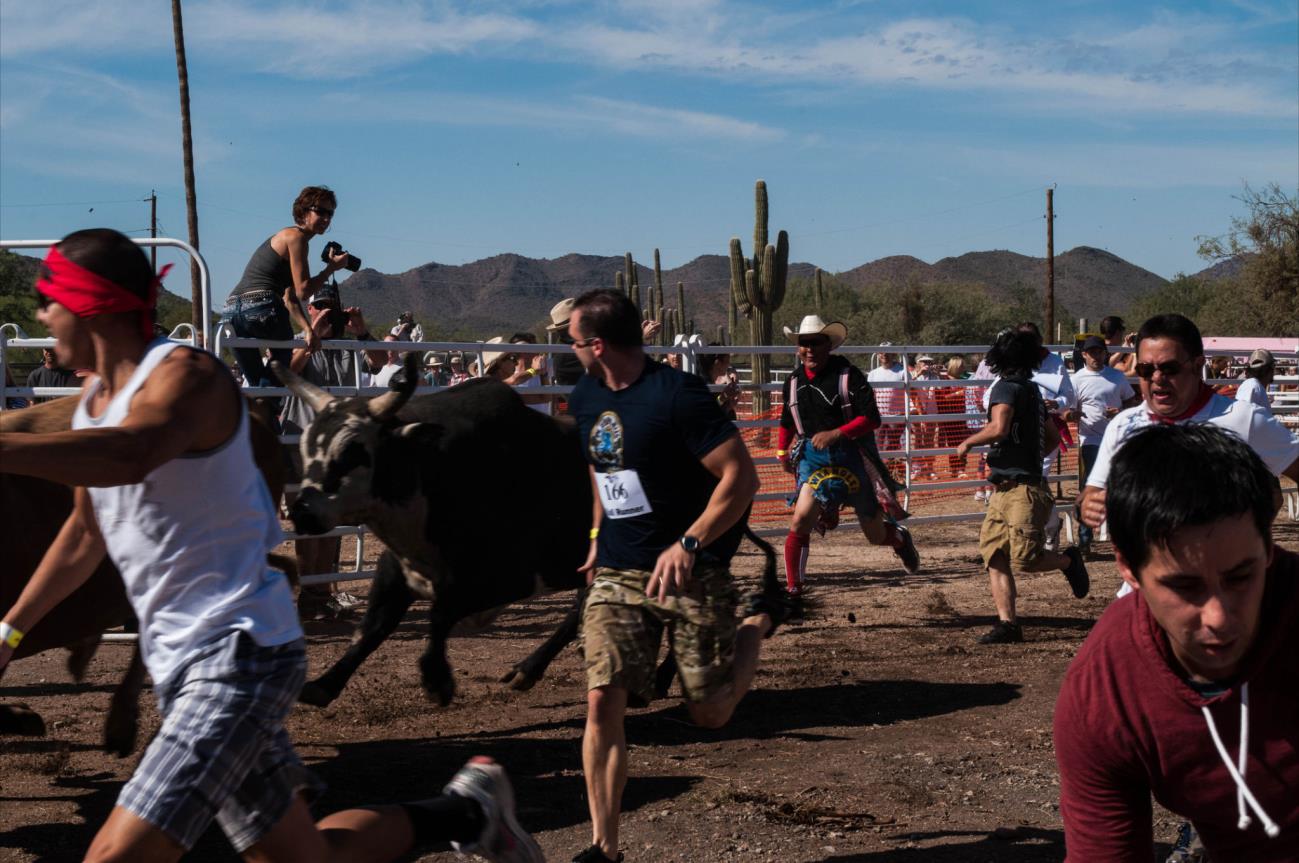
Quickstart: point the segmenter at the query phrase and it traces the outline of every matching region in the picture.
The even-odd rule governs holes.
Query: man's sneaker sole
[[[981,644],[999,644],[1024,643],[1022,627],[1015,623],[1001,621],[977,640]]]
[[[909,574],[916,574],[920,568],[920,559],[909,530],[899,525],[895,528],[902,537],[903,543],[901,547],[893,549]]]
[[[472,853],[494,863],[544,863],[544,855],[536,842],[516,821],[513,789],[504,768],[488,757],[478,756],[466,763],[445,787],[444,793],[467,797],[480,803],[487,823],[482,837],[475,843],[451,843],[457,851]]]

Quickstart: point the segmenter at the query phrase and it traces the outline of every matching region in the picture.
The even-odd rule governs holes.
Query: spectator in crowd
[[[1151,799],[1194,824],[1210,860],[1273,863],[1299,860],[1299,759],[1295,757],[1299,710],[1295,663],[1299,652],[1299,556],[1274,544],[1271,529],[1276,512],[1273,471],[1240,437],[1214,425],[1152,423],[1131,434],[1113,459],[1108,488],[1108,520],[1118,569],[1131,594],[1108,605],[1066,672],[1054,713],[1054,739],[1067,860],[1148,863],[1154,833]]]
[[[740,394],[738,375],[736,371],[731,365],[731,358],[729,353],[700,355],[700,375],[709,385],[720,386],[725,388],[716,394],[716,398],[725,416],[733,422],[738,416],[736,409]],[[710,343],[710,347],[717,347],[717,343]]]
[[[785,326],[785,335],[798,346],[798,363],[783,385],[783,402],[777,456],[786,471],[796,476],[796,490],[789,502],[795,507],[785,545],[787,590],[794,598],[802,595],[811,531],[820,523],[825,530],[837,525],[839,508],[845,504],[853,506],[861,530],[871,544],[891,547],[909,573],[917,572],[921,563],[910,533],[896,521],[906,515],[893,497],[894,482],[880,460],[873,433],[881,421],[868,378],[845,358],[832,352],[846,340],[847,329],[841,322],[825,323],[818,315],[805,316],[796,332]]]
[[[356,386],[358,368],[366,366],[373,370],[381,369],[387,357],[385,351],[315,350],[303,347],[292,350],[290,368],[305,380],[320,387]],[[362,341],[373,340],[360,307],[342,307],[336,286],[329,284],[318,289],[311,299],[309,310],[312,330],[318,340],[339,340],[350,337]],[[299,576],[337,571],[341,544],[339,536],[294,541]],[[335,583],[328,588],[321,586],[303,586],[299,599],[301,613],[308,619],[340,614],[357,606],[360,601],[350,593],[338,589]],[[315,414],[311,406],[297,396],[290,396],[285,401],[281,422],[284,433],[298,435],[308,427]],[[301,477],[302,466],[297,444],[288,447],[293,482]]]
[[[1281,423],[1250,402],[1225,398],[1204,383],[1202,374],[1205,363],[1202,336],[1194,323],[1180,314],[1157,315],[1143,323],[1137,335],[1137,371],[1143,403],[1122,412],[1107,426],[1080,498],[1081,521],[1095,530],[1106,519],[1106,494],[1111,462],[1126,440],[1141,429],[1156,423],[1207,423],[1228,430],[1251,446],[1274,475],[1299,480],[1299,442]]]
[[[680,371],[683,365],[683,356],[679,353],[666,353],[663,362],[672,369]]]
[[[938,413],[937,388],[922,385],[913,387],[910,391],[912,413],[918,415],[933,415]],[[935,421],[911,422],[913,449],[930,449],[939,446],[939,423]],[[938,367],[931,355],[923,354],[916,358],[913,376],[914,381],[935,381],[942,378]],[[925,477],[936,481],[935,461],[933,457],[917,456],[913,458],[911,475],[913,480]]]
[[[519,352],[516,356],[514,373],[504,382],[521,390],[520,395],[525,403],[532,409],[547,415],[552,415],[552,397],[548,395],[529,393],[527,390],[545,385],[548,354],[539,352],[533,353]],[[511,336],[510,341],[512,345],[526,347],[537,344],[538,338],[531,332],[520,331]]]
[[[314,276],[309,273],[308,240],[327,232],[338,204],[335,194],[324,186],[309,186],[302,189],[292,207],[293,225],[280,230],[257,248],[248,263],[241,279],[227,299],[221,318],[229,323],[236,336],[287,341],[292,340],[295,326],[305,334],[307,351],[314,352],[319,349],[319,335],[310,324],[303,304],[329,281],[334,273],[344,268],[349,256],[345,250],[331,256],[324,268]],[[250,386],[277,386],[278,382],[258,348],[234,348],[233,354]],[[291,348],[271,349],[271,359],[286,365],[290,362]]]
[[[770,635],[787,611],[777,598],[755,595],[737,627],[735,586],[729,570],[759,478],[742,439],[696,376],[675,372],[645,356],[640,316],[632,302],[619,291],[597,290],[578,298],[568,327],[574,350],[588,372],[579,381],[570,402],[597,493],[589,558],[582,568],[591,584],[585,602],[582,627],[588,691],[583,766],[592,821],[592,845],[574,858],[577,863],[610,863],[624,859],[619,850],[619,820],[628,764],[624,719],[627,707],[652,699],[656,657],[666,628],[691,719],[706,729],[724,726],[754,680],[763,637]]]
[[[1246,378],[1236,391],[1235,399],[1255,404],[1269,416],[1273,415],[1267,392],[1275,377],[1276,362],[1270,351],[1261,348],[1254,351],[1251,355],[1245,372]]]
[[[877,366],[866,376],[877,398],[877,403],[882,417],[902,416],[905,393],[901,386],[908,378],[908,372],[895,353],[884,351],[876,354]],[[896,451],[902,449],[902,438],[906,428],[904,424],[883,424],[877,432],[877,441],[882,452]],[[891,342],[884,341],[880,347],[892,347]],[[883,385],[898,384],[897,388]]]
[[[396,377],[399,381],[403,373],[402,358],[406,352],[389,349],[386,353],[386,361],[373,375],[371,385],[377,387],[389,387],[391,381]],[[402,340],[400,336],[390,333],[384,336],[384,341],[394,343]]]
[[[1206,375],[1209,380],[1222,380],[1227,381],[1232,379],[1231,368],[1231,356],[1217,355],[1209,359],[1207,364]],[[1211,385],[1218,393],[1228,398],[1234,398],[1237,390],[1237,383],[1219,383]]]
[[[979,641],[984,644],[1023,642],[1023,630],[1017,619],[1015,572],[1042,572],[1057,569],[1064,573],[1076,597],[1083,598],[1089,593],[1089,578],[1081,553],[1075,546],[1062,553],[1046,549],[1045,528],[1055,501],[1042,475],[1042,449],[1053,449],[1058,443],[1058,431],[1048,419],[1042,395],[1032,376],[1042,360],[1038,338],[1030,331],[1014,329],[999,333],[987,356],[989,367],[998,377],[990,389],[988,424],[957,446],[957,454],[963,458],[974,445],[991,444],[987,462],[992,470],[989,478],[994,488],[980,533],[980,554],[987,569],[998,621]]]
[[[448,841],[499,863],[540,863],[543,853],[515,821],[512,791],[503,770],[488,758],[474,758],[448,783],[441,797],[335,812],[316,822],[308,804],[323,788],[295,752],[284,723],[306,678],[307,656],[288,581],[267,566],[266,555],[281,539],[280,523],[250,451],[247,408],[217,356],[151,335],[158,282],[147,257],[128,237],[106,228],[71,233],[52,249],[36,288],[42,299],[37,316],[55,337],[60,358],[94,368],[68,432],[6,435],[0,441],[0,469],[73,487],[73,508],[22,594],[0,618],[0,676],[24,638],[56,605],[86,581],[106,557],[116,565],[139,622],[139,655],[150,674],[162,722],[84,856],[90,861],[179,861],[215,821],[236,853],[249,861],[384,861],[409,858],[416,846]],[[63,837],[69,855],[76,837]]]
[[[412,311],[403,311],[399,315],[395,324],[390,330],[390,334],[401,340],[417,342],[423,341],[424,334],[421,325],[415,322]]]
[[[458,351],[452,353],[448,361],[450,369],[448,381],[448,386],[454,386],[464,382],[470,378],[470,374],[465,370],[463,355]]]
[[[1108,364],[1119,371],[1127,377],[1133,377],[1132,366],[1135,362],[1135,352],[1118,352],[1117,348],[1126,347],[1131,348],[1135,346],[1135,334],[1126,332],[1126,325],[1122,318],[1115,316],[1107,316],[1101,320],[1100,325],[1101,334],[1105,341],[1110,353]]]
[[[29,407],[29,401],[25,398],[14,395],[10,395],[5,397],[5,409],[23,409]],[[4,383],[5,387],[14,387],[15,385],[10,367],[6,364],[4,372]]]
[[[28,376],[26,386],[31,387],[77,387],[81,384],[73,370],[58,366],[55,351],[51,348],[42,348],[42,364],[31,371]],[[53,397],[44,397],[35,401],[48,401]]]
[[[445,355],[437,352],[429,351],[424,356],[424,381],[428,386],[444,387],[449,385],[450,375],[446,360]]]
[[[572,344],[568,330],[568,326],[575,300],[571,298],[565,298],[553,306],[550,312],[551,323],[545,327],[557,343]],[[567,386],[575,386],[584,373],[582,365],[575,353],[566,354],[561,353],[554,356],[553,382],[558,385]]]
[[[965,387],[952,387],[935,390],[936,410],[941,414],[963,414],[965,410]],[[961,420],[946,420],[939,423],[937,446],[944,448],[956,447],[967,435],[965,423]],[[940,377],[947,380],[963,380],[971,376],[965,369],[966,358],[958,354],[949,357],[944,368],[940,369]],[[948,456],[949,474],[959,480],[968,478],[964,459],[953,454]]]
[[[986,412],[986,397],[988,390],[985,386],[973,386],[965,388],[965,414],[981,414]],[[996,377],[987,365],[986,357],[981,356],[971,377],[978,380],[993,381]],[[977,502],[986,503],[992,494],[992,488],[985,485],[977,488],[973,496]],[[985,479],[987,471],[986,453],[980,452],[978,456],[977,474],[980,479]],[[977,431],[983,427],[985,421],[980,417],[966,419],[967,433]]]
[[[480,354],[483,365],[483,376],[492,377],[503,382],[507,381],[514,375],[516,366],[516,356],[512,353],[501,351],[484,351]],[[486,341],[485,345],[504,345],[506,339],[502,336],[494,336]]]
[[[1095,461],[1103,434],[1110,421],[1120,410],[1140,404],[1140,399],[1127,380],[1119,371],[1107,364],[1107,345],[1101,337],[1090,336],[1083,343],[1082,350],[1085,367],[1073,376],[1080,414],[1078,422],[1079,438],[1079,468],[1080,486],[1085,486],[1088,475]],[[1084,554],[1089,553],[1092,540],[1092,528],[1081,524],[1079,547]]]

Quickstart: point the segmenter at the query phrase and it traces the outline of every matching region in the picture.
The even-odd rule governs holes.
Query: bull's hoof
[[[520,665],[515,665],[498,681],[506,684],[513,690],[522,692],[527,691],[534,687],[542,675],[534,673]]]
[[[305,683],[300,691],[298,699],[300,703],[322,708],[327,706],[335,699],[336,695],[328,690],[317,681],[310,681]]]
[[[438,680],[423,679],[422,685],[427,697],[442,707],[448,706],[454,698],[455,692],[455,684],[449,673]]]
[[[46,736],[46,726],[40,715],[30,709],[26,705],[17,704],[13,705],[0,705],[0,733],[27,736]]]

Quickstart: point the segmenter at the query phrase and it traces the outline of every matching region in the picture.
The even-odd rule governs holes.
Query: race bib
[[[604,511],[609,518],[618,519],[641,516],[651,513],[652,509],[643,489],[637,471],[630,469],[597,474],[597,482]]]

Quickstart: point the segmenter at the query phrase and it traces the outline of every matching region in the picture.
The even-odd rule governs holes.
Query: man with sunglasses
[[[777,456],[785,470],[796,475],[798,485],[790,503],[795,507],[785,545],[787,590],[793,598],[802,594],[811,532],[817,525],[836,526],[839,506],[852,505],[861,529],[871,544],[891,546],[908,573],[916,573],[921,565],[911,534],[896,521],[907,515],[891,496],[896,484],[880,458],[873,433],[881,421],[873,389],[862,371],[834,352],[845,340],[848,332],[842,322],[825,323],[819,316],[809,315],[802,320],[797,331],[784,327],[785,335],[798,346],[798,363],[784,385]]]
[[[1201,334],[1194,323],[1180,314],[1164,314],[1148,319],[1137,332],[1135,370],[1139,378],[1143,404],[1119,413],[1106,429],[1080,498],[1081,521],[1095,530],[1106,519],[1105,498],[1111,462],[1126,440],[1143,428],[1156,424],[1207,423],[1229,431],[1253,448],[1274,475],[1299,481],[1299,441],[1277,420],[1251,403],[1230,399],[1217,393],[1203,381],[1204,354]]]

